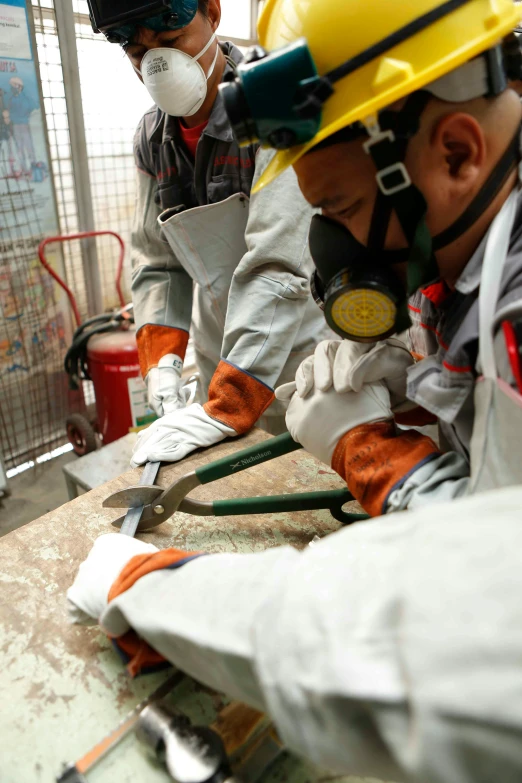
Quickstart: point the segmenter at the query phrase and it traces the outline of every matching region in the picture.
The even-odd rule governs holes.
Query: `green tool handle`
[[[196,474],[201,484],[206,484],[229,476],[255,466],[293,452],[303,447],[294,441],[289,434],[284,434],[233,454],[197,469]]]
[[[264,496],[252,498],[240,498],[214,501],[212,505],[214,516],[224,516],[246,514],[256,514],[294,512],[312,510],[328,509],[333,517],[344,525],[369,518],[364,514],[350,514],[343,511],[343,506],[355,499],[346,488],[337,490],[296,494],[288,494],[277,496]]]

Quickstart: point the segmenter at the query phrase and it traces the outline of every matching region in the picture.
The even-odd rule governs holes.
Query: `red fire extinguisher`
[[[155,418],[154,414],[147,408],[144,382],[140,379],[140,370],[134,325],[131,306],[126,306],[121,287],[121,281],[125,248],[122,238],[112,230],[46,238],[39,246],[39,257],[42,264],[67,294],[78,327],[73,336],[73,340],[65,359],[65,369],[68,375],[71,389],[81,391],[82,380],[92,380],[96,403],[96,412],[94,416],[77,413],[71,414],[66,421],[67,435],[76,453],[81,456],[126,435],[133,427],[142,426]],[[122,309],[116,312],[98,315],[81,324],[80,314],[73,293],[50,265],[45,256],[45,246],[55,242],[65,242],[110,234],[118,240],[120,249],[116,286]]]
[[[105,334],[97,334],[90,337],[87,346],[87,362],[88,374],[93,383],[96,401],[97,419],[97,430],[104,445],[123,437],[138,422],[134,421],[132,413],[132,397],[136,386],[133,382],[141,375],[134,327],[127,331],[118,330]]]

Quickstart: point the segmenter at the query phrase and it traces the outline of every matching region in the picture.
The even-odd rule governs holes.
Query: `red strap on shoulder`
[[[522,361],[517,336],[513,324],[509,321],[504,321],[502,324],[507,353],[511,368],[518,390],[519,394],[522,394]]]
[[[441,280],[421,290],[422,295],[429,299],[438,308],[448,297],[451,293],[451,291],[448,287],[445,282]]]

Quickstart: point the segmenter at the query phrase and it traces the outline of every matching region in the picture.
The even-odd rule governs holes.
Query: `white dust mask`
[[[216,38],[215,32],[198,55],[192,57],[180,50],[168,48],[160,48],[149,50],[142,59],[140,71],[143,81],[153,100],[160,109],[170,116],[183,117],[194,115],[201,107],[207,95],[207,83],[213,72],[217,61],[219,45],[216,45],[216,54],[207,76],[198,61],[206,52]]]

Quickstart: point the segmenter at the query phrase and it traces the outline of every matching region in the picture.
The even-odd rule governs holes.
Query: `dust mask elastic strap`
[[[213,42],[216,38],[216,33],[214,33],[200,53],[192,58],[192,60],[197,61],[207,52]],[[214,71],[218,56],[219,51],[219,47],[217,45],[214,59],[207,75],[206,74],[207,81],[212,75]],[[141,76],[142,75],[141,68],[136,67],[132,62],[132,66],[136,73]]]
[[[197,61],[206,53],[216,38],[216,33],[214,33],[206,45],[201,51],[198,55],[196,55],[193,59]],[[207,81],[211,77],[216,65],[219,50],[219,46],[216,46],[216,50],[214,59],[207,75],[206,74]]]

